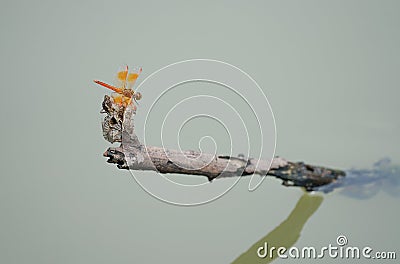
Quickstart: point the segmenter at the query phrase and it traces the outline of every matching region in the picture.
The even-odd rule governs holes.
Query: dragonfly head
[[[134,99],[136,100],[140,100],[142,98],[142,94],[139,92],[135,92],[133,95]]]

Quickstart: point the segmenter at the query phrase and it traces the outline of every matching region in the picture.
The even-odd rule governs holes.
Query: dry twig
[[[125,107],[114,103],[112,98],[106,94],[102,105],[103,107],[102,113],[106,114],[103,123],[103,134],[105,139],[112,143],[117,142],[121,142],[120,147],[110,147],[105,151],[104,156],[108,158],[108,163],[115,163],[119,169],[140,170],[150,170],[157,171],[161,173],[172,173],[190,175],[199,175],[206,176],[210,182],[216,178],[244,176],[256,174],[263,176],[273,176],[282,180],[284,186],[300,186],[310,191],[317,187],[332,183],[345,175],[345,171],[318,166],[309,165],[302,162],[292,162],[280,157],[276,157],[271,161],[248,158],[241,156],[237,157],[212,155],[193,151],[186,151],[182,152],[175,150],[171,150],[150,146],[144,146],[138,139],[135,133],[134,126],[134,117],[136,113],[136,107],[133,105]]]

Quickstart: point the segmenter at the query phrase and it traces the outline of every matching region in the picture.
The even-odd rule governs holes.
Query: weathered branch
[[[308,165],[301,162],[291,162],[279,157],[275,157],[272,161],[249,158],[242,156],[236,157],[207,154],[194,151],[187,151],[167,150],[162,148],[142,145],[138,139],[134,131],[134,118],[136,111],[136,107],[132,105],[125,107],[114,103],[112,98],[106,95],[103,102],[103,108],[102,112],[107,114],[103,122],[103,134],[106,140],[110,142],[121,142],[120,147],[110,147],[103,155],[109,158],[108,163],[115,163],[119,169],[140,170],[150,170],[157,171],[161,173],[169,173],[206,176],[210,182],[216,178],[229,177],[244,176],[256,174],[263,176],[269,175],[283,180],[283,184],[287,186],[297,186],[304,187],[308,190],[313,190],[314,188],[334,182],[345,175],[344,171],[317,166]]]

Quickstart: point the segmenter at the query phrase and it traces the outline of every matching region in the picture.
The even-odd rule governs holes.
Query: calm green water
[[[306,195],[299,189],[284,188],[276,179],[268,179],[254,192],[247,192],[248,179],[244,178],[227,194],[214,202],[198,207],[181,207],[169,205],[152,198],[137,185],[128,172],[119,170],[105,162],[102,154],[110,145],[102,139],[99,109],[105,90],[94,85],[92,79],[110,80],[120,64],[141,65],[144,70],[138,82],[165,65],[188,58],[211,58],[229,62],[249,73],[258,83],[268,98],[275,116],[277,132],[276,154],[291,160],[344,169],[371,169],[374,162],[385,157],[391,158],[393,166],[400,164],[398,104],[399,92],[400,41],[398,12],[400,5],[397,1],[260,1],[252,3],[212,2],[206,1],[196,4],[180,1],[153,3],[142,1],[44,1],[37,3],[30,1],[2,2],[1,13],[0,69],[2,86],[1,120],[0,233],[0,263],[168,263],[239,263],[267,240],[298,247],[312,246],[319,248],[335,243],[339,235],[346,235],[349,245],[371,248],[382,251],[398,251],[400,241],[397,178],[387,184],[372,184],[364,186],[369,195],[362,195],[362,190],[340,190],[327,194]],[[199,136],[190,133],[181,140],[185,148],[198,148]],[[152,104],[151,91],[142,90],[141,110]],[[251,102],[257,106],[266,103],[255,95]],[[347,260],[326,258],[324,262],[339,263]],[[144,112],[139,111],[137,117],[139,123],[145,119]],[[241,150],[243,142],[233,142]],[[274,263],[295,261],[276,259]],[[137,174],[152,176],[151,171]],[[149,131],[149,136],[160,131]]]

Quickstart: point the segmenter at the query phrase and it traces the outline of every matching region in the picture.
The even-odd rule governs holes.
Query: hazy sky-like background
[[[153,198],[141,189],[127,171],[121,171],[106,163],[101,154],[111,145],[102,138],[100,107],[106,90],[95,85],[93,79],[110,81],[121,64],[144,67],[139,82],[156,70],[171,63],[192,58],[208,58],[228,62],[244,70],[256,80],[267,96],[275,116],[277,132],[276,154],[288,159],[340,168],[367,167],[380,158],[388,156],[396,163],[400,163],[399,137],[400,133],[399,108],[400,30],[400,1],[351,1],[138,1],[0,1],[0,67],[2,98],[0,105],[1,138],[0,211],[0,263],[230,263],[286,218],[302,194],[300,190],[281,187],[279,181],[269,178],[254,192],[247,192],[248,179],[242,179],[233,190],[213,203],[191,208],[168,205]],[[361,201],[334,194],[326,196],[320,208],[305,226],[297,246],[334,244],[338,234],[347,234],[351,245],[370,246],[380,250],[397,250],[400,243],[398,199],[380,193],[371,200]],[[188,133],[182,142],[189,147],[197,147],[199,138]],[[146,91],[142,90],[144,107],[150,103],[146,98]],[[253,104],[264,104],[262,98],[255,97]]]

